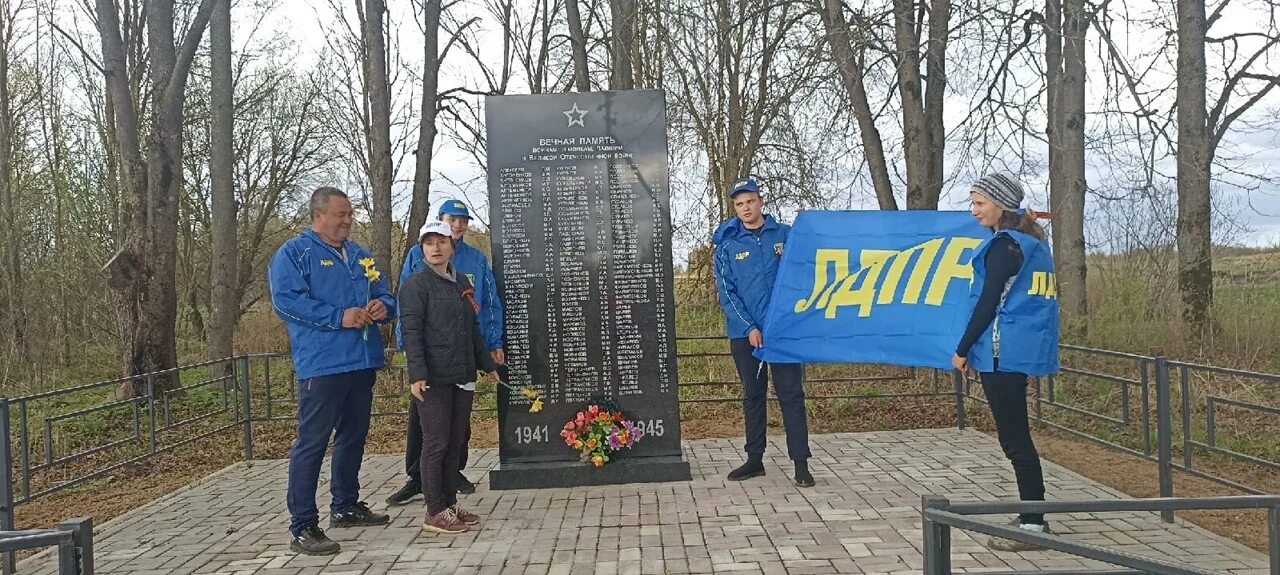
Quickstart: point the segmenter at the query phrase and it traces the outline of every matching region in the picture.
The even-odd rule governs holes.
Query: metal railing
[[[94,575],[93,546],[93,533],[92,520],[88,518],[75,518],[59,524],[56,529],[14,531],[0,530],[0,553],[4,559],[0,561],[0,573],[7,575],[15,572],[13,561],[13,554],[18,551],[51,547],[58,547],[58,575]]]
[[[808,387],[847,384],[862,384],[915,381],[919,373],[916,368],[904,368],[885,365],[883,369],[900,371],[896,374],[834,377],[805,378],[804,382]],[[840,394],[824,393],[820,394],[806,393],[806,399],[819,401],[828,400],[882,399],[891,398],[952,397],[954,393],[949,384],[941,387],[937,374],[932,378],[930,391],[901,393],[850,393]],[[700,379],[692,381],[681,379],[677,386],[682,390],[712,387],[741,388],[741,381],[735,377],[729,380]],[[677,352],[677,361],[683,362],[696,359],[732,358],[732,354],[726,348],[719,351]],[[743,400],[739,394],[723,396],[680,398],[680,404],[704,403],[735,403]],[[712,341],[727,342],[723,336],[686,336],[677,338],[677,350],[680,343]],[[728,372],[737,373],[730,367]],[[819,364],[810,364],[809,368]]]
[[[1008,501],[952,502],[945,498],[927,495],[922,497],[922,514],[924,575],[947,575],[951,573],[950,529],[954,527],[1042,547],[1118,566],[1126,569],[1106,571],[1035,571],[1042,575],[1050,573],[1113,573],[1117,574],[1150,573],[1161,575],[1211,575],[1215,572],[1172,561],[1148,557],[1063,538],[1055,534],[1030,531],[1011,525],[1003,525],[972,517],[976,515],[1018,513],[1043,513],[1172,512],[1176,510],[1231,509],[1268,509],[1270,574],[1280,575],[1280,496],[1246,496],[1226,497],[1127,499],[1073,501]]]
[[[1197,450],[1226,461],[1268,470],[1280,470],[1280,462],[1257,455],[1241,452],[1222,445],[1219,411],[1228,409],[1251,412],[1280,422],[1280,407],[1222,396],[1220,388],[1246,381],[1261,397],[1280,397],[1280,375],[1171,361],[1167,359],[1063,345],[1062,352],[1111,365],[1110,370],[1084,369],[1065,364],[1058,375],[1032,379],[1030,417],[1035,423],[1151,461],[1158,466],[1160,497],[1174,496],[1173,473],[1177,470],[1251,494],[1266,494],[1266,488],[1197,467]],[[1110,413],[1079,404],[1087,400],[1096,401],[1106,393],[1097,390],[1098,386],[1112,385],[1119,403]],[[965,397],[986,403],[973,377],[966,373],[963,384]],[[1063,398],[1064,380],[1075,380],[1076,387],[1090,388],[1081,397]],[[1173,519],[1172,509],[1161,512],[1167,522]],[[1175,456],[1174,446],[1181,452]]]
[[[1195,453],[1200,451],[1280,473],[1280,463],[1236,451],[1219,445],[1217,422],[1219,409],[1251,412],[1280,417],[1280,405],[1272,406],[1225,397],[1212,392],[1197,389],[1196,378],[1218,382],[1218,378],[1241,382],[1249,382],[1256,386],[1264,387],[1270,391],[1263,394],[1280,399],[1280,375],[1171,361],[1166,364],[1168,370],[1177,372],[1179,399],[1178,411],[1181,417],[1182,441],[1181,465],[1175,460],[1171,464],[1178,469],[1192,475],[1218,482],[1243,491],[1258,494],[1263,492],[1258,488],[1227,479],[1197,468]],[[1199,433],[1196,416],[1203,413],[1203,433]]]

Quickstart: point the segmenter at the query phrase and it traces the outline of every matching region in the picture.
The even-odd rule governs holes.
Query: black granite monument
[[[486,104],[489,198],[493,264],[506,314],[506,350],[510,385],[536,387],[546,403],[542,412],[530,413],[528,399],[499,387],[499,464],[489,475],[492,489],[559,487],[691,479],[681,448],[675,344],[665,100],[663,91],[619,91],[613,92],[487,97]],[[565,423],[592,400],[611,399],[646,432],[642,440],[600,468],[583,463],[559,435]]]

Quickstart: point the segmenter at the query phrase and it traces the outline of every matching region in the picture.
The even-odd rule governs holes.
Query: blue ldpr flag
[[[775,363],[857,362],[951,369],[951,358],[972,310],[969,295],[974,251],[991,233],[966,212],[910,211],[806,211],[799,213],[786,242],[763,331],[764,347],[756,350],[756,358]]]

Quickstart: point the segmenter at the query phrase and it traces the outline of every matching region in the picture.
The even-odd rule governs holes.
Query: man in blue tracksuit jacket
[[[504,330],[503,307],[498,295],[494,275],[487,259],[480,250],[466,243],[464,238],[471,219],[467,206],[460,200],[448,199],[439,208],[438,219],[448,224],[456,242],[456,250],[451,262],[458,273],[465,274],[474,287],[476,299],[480,306],[478,317],[487,348],[498,367],[499,375],[505,380]],[[406,483],[386,500],[389,505],[400,505],[406,503],[421,493],[420,462],[422,436],[420,422],[415,411],[410,409],[406,445]],[[421,244],[415,244],[406,255],[397,285],[402,285],[410,275],[425,268]],[[466,467],[468,451],[463,451],[456,482],[459,493],[473,493],[476,487],[460,471]],[[397,346],[403,347],[399,322],[396,328]],[[466,439],[470,439],[469,425]]]
[[[353,209],[346,194],[333,187],[320,187],[310,198],[312,228],[287,241],[273,256],[268,267],[268,281],[273,308],[286,325],[299,386],[297,434],[290,453],[287,487],[287,504],[291,517],[291,549],[302,554],[327,555],[339,553],[339,546],[320,530],[316,496],[320,469],[329,439],[333,435],[330,528],[387,525],[390,516],[373,512],[359,497],[359,473],[369,427],[376,371],[384,366],[384,352],[377,324],[387,322],[396,312],[396,303],[368,251],[349,239]]]
[[[751,177],[736,180],[730,192],[736,216],[722,224],[713,235],[714,253],[713,261],[720,302],[724,312],[731,352],[743,384],[746,462],[728,475],[728,479],[737,481],[765,475],[762,459],[766,444],[768,375],[772,371],[775,389],[783,415],[789,457],[795,465],[794,484],[803,487],[814,486],[814,481],[806,463],[811,454],[808,444],[807,419],[803,386],[803,364],[763,364],[752,355],[753,350],[764,345],[762,329],[783,250],[790,227],[763,213],[764,205],[758,182]]]

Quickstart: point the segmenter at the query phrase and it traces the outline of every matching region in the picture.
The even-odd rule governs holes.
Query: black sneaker
[[[322,529],[317,526],[310,526],[291,538],[290,549],[297,553],[307,555],[331,555],[339,553],[340,545],[326,536]]]
[[[375,526],[390,524],[390,515],[374,513],[364,502],[359,502],[343,512],[333,514],[330,518],[330,528],[337,528]]]
[[[420,484],[412,480],[408,480],[402,487],[386,499],[387,504],[393,506],[404,505],[423,493],[422,492]]]
[[[461,494],[473,494],[476,490],[476,486],[463,474],[459,472],[456,482],[457,482],[456,493]]]
[[[732,481],[740,481],[756,477],[764,476],[766,473],[762,461],[758,459],[750,458],[745,463],[728,474],[728,479]]]

